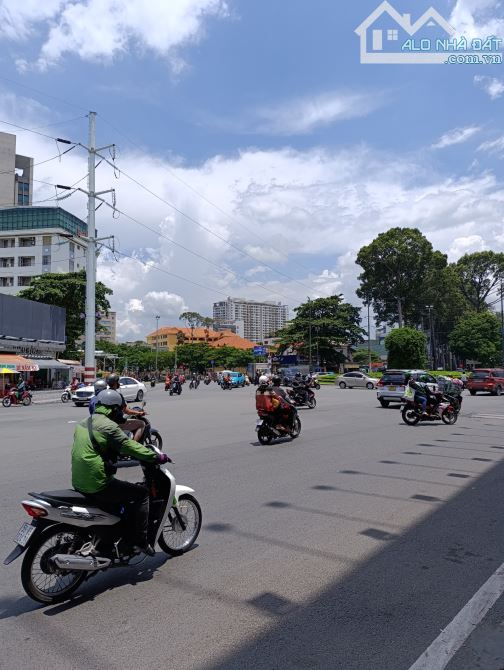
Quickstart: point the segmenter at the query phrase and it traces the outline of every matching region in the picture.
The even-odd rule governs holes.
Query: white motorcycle
[[[50,604],[67,598],[86,579],[96,572],[115,567],[123,567],[145,558],[135,551],[129,528],[128,510],[123,508],[117,516],[98,508],[91,498],[72,490],[29,493],[31,499],[23,501],[22,506],[32,519],[31,523],[23,523],[16,538],[16,546],[3,562],[7,566],[26,551],[21,568],[22,585],[28,596],[41,603]],[[144,483],[149,491],[150,505],[148,529],[148,541],[153,546],[157,542],[163,551],[172,556],[180,556],[193,546],[199,534],[202,519],[200,506],[194,495],[194,489],[176,484],[175,479],[167,466],[141,463],[144,474]],[[157,448],[151,445],[154,451],[161,453]]]

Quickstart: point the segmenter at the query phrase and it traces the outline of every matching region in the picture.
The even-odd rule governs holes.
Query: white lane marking
[[[443,670],[475,629],[504,592],[504,562],[491,576],[426,650],[408,670]]]
[[[495,414],[476,414],[472,415],[472,418],[485,418],[500,419],[504,419],[504,415],[502,414],[499,415]]]
[[[77,420],[71,420],[66,423],[70,424],[77,423]]]

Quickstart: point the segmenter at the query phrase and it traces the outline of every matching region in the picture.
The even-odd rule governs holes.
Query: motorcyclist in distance
[[[120,384],[119,376],[116,374],[111,374],[107,379],[107,383],[109,388],[118,392],[122,399],[122,411],[124,415],[136,417],[145,415],[144,410],[134,410],[129,408],[123,395],[119,392]],[[141,441],[145,427],[145,423],[139,419],[127,419],[123,416],[122,421],[117,421],[117,422],[123,430],[133,433],[133,439],[137,442]]]

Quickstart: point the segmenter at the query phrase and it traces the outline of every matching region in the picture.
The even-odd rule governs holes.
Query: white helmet
[[[267,385],[269,384],[269,380],[268,376],[264,375],[261,375],[259,378],[259,385]]]

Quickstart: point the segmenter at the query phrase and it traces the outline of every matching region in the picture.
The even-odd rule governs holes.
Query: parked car
[[[127,402],[131,402],[136,401],[140,402],[143,398],[146,392],[146,387],[144,383],[130,377],[120,377],[120,391]],[[76,389],[71,398],[75,405],[76,406],[83,406],[90,403],[89,402],[94,395],[94,385],[89,385]]]
[[[427,383],[429,387],[433,392],[437,390],[437,382],[434,376],[423,370],[387,370],[376,384],[377,390],[377,397],[382,407],[388,407],[390,403],[401,403],[405,391],[406,375],[409,374],[413,379]]]
[[[245,387],[245,377],[243,373],[234,371],[224,370],[221,375],[229,375],[233,388]]]
[[[478,392],[487,392],[493,395],[500,396],[504,390],[504,369],[490,368],[484,369],[475,369],[469,378],[466,383],[466,387],[473,396]]]
[[[372,391],[376,386],[377,380],[368,376],[362,372],[352,371],[341,375],[336,378],[335,382],[341,389],[350,388],[366,388]]]

